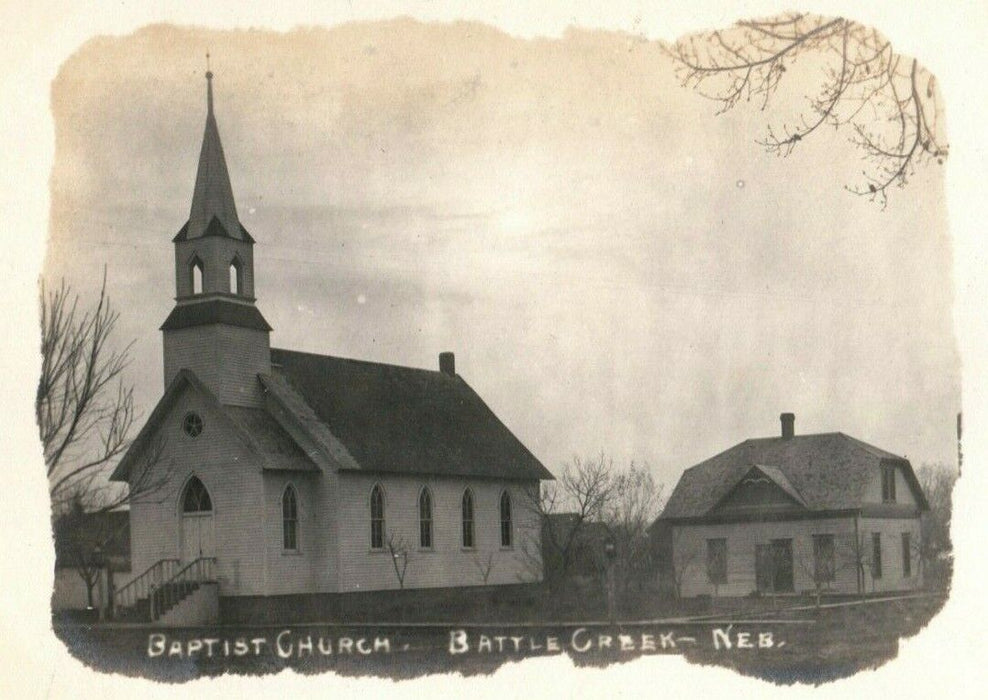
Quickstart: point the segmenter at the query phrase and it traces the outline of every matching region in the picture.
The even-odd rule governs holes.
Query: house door
[[[756,545],[756,553],[755,569],[757,590],[764,593],[785,592],[790,592],[794,590],[792,545],[792,539],[777,539],[768,544]]]
[[[202,557],[215,557],[213,511],[210,495],[198,477],[192,477],[185,487],[181,501],[182,511],[181,515],[180,556],[182,563],[186,564]]]
[[[774,566],[774,592],[792,592],[794,589],[792,539],[777,539],[771,541],[772,555]]]

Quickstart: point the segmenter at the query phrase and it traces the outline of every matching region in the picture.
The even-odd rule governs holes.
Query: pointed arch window
[[[432,498],[428,487],[423,487],[419,496],[419,511],[420,547],[424,549],[432,548],[433,544],[433,527],[432,504]]]
[[[197,256],[192,259],[189,266],[190,284],[193,295],[203,294],[204,272],[204,267],[202,262]]]
[[[244,291],[243,265],[239,257],[235,256],[231,262],[229,268],[229,285],[231,294],[242,295]]]
[[[379,483],[372,488],[370,502],[371,538],[371,548],[375,550],[380,550],[384,548],[385,516],[385,506],[383,489]]]
[[[510,497],[507,491],[503,491],[500,498],[499,508],[500,518],[500,539],[502,547],[512,547],[512,523],[511,502]]]
[[[291,551],[298,551],[298,503],[297,494],[293,485],[288,485],[285,490],[282,497],[283,535],[283,549]]]
[[[198,477],[193,476],[187,483],[182,496],[182,511],[187,514],[194,513],[208,513],[212,511],[211,499],[207,490]]]
[[[472,492],[469,488],[464,491],[462,499],[462,546],[465,548],[473,548],[475,544],[474,511],[474,501]]]

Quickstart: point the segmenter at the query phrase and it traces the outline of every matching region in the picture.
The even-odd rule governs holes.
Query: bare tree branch
[[[674,61],[682,84],[721,104],[718,114],[734,108],[739,102],[757,100],[765,110],[788,71],[799,60],[822,69],[824,79],[816,96],[807,97],[809,117],[799,116],[795,125],[768,126],[768,135],[758,142],[770,152],[786,158],[797,145],[826,125],[849,132],[849,140],[861,149],[867,168],[861,172],[862,181],[844,188],[886,206],[890,188],[904,187],[918,166],[933,160],[942,164],[949,150],[939,124],[940,109],[935,78],[914,59],[903,59],[878,32],[843,18],[828,18],[805,14],[787,14],[776,18],[742,21],[729,28],[687,37],[666,50]]]

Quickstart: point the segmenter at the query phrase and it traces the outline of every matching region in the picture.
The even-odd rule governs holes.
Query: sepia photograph
[[[794,9],[751,14],[740,8],[681,25],[642,10],[612,25],[560,16],[555,31],[521,31],[498,18],[392,13],[277,25],[243,21],[148,21],[67,43],[43,98],[51,117],[44,232],[7,231],[37,240],[39,268],[26,274],[36,306],[16,326],[35,353],[26,363],[36,459],[22,468],[47,489],[29,515],[40,549],[51,646],[91,677],[183,687],[203,678],[265,679],[276,674],[411,683],[453,673],[469,684],[557,661],[566,674],[630,671],[655,656],[682,659],[676,673],[790,687],[841,684],[897,662],[902,646],[920,640],[955,597],[955,503],[970,474],[964,392],[971,385],[959,302],[957,221],[946,177],[958,154],[945,62],[872,19]],[[53,680],[45,695],[71,692]]]

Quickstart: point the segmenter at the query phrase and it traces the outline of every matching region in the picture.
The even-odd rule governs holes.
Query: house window
[[[243,266],[239,259],[235,257],[231,263],[229,269],[229,282],[230,292],[233,294],[243,294]]]
[[[465,548],[472,548],[475,546],[474,531],[474,504],[472,492],[468,488],[464,493],[462,499],[462,546]]]
[[[186,485],[182,500],[182,507],[183,513],[202,513],[212,511],[211,499],[208,492],[203,484],[197,477],[193,476]]]
[[[297,496],[294,487],[290,485],[284,491],[282,499],[283,523],[283,545],[284,549],[293,551],[298,549],[298,509]]]
[[[882,560],[881,537],[881,533],[872,533],[872,579],[880,579],[882,576]]]
[[[835,581],[835,537],[831,534],[823,534],[821,535],[813,535],[814,571],[814,579],[816,583],[826,583]]]
[[[910,533],[906,532],[902,534],[902,549],[903,571],[903,577],[907,577],[911,576],[911,537]]]
[[[510,496],[506,490],[501,495],[499,508],[500,514],[500,538],[502,547],[508,547],[512,546],[512,531],[511,508]]]
[[[426,486],[420,491],[419,502],[420,547],[424,549],[432,548],[433,544],[433,530],[432,501],[430,492]]]
[[[896,502],[896,484],[895,475],[896,471],[894,465],[882,465],[882,498],[883,502],[892,503]]]
[[[197,257],[192,260],[190,268],[190,277],[192,289],[192,294],[197,295],[203,293],[203,278],[204,272],[202,262]]]
[[[371,494],[370,504],[371,526],[371,548],[375,550],[379,550],[384,548],[384,533],[385,525],[384,496],[382,487],[378,484],[373,487]]]
[[[715,584],[722,584],[727,583],[727,555],[726,538],[707,539],[707,573],[709,582]]]

